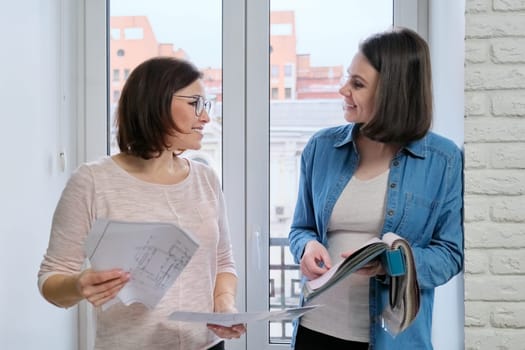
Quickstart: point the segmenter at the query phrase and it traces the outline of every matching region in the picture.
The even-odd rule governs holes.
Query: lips
[[[343,106],[343,110],[355,109],[357,106],[354,104],[352,104],[344,102],[342,108]]]

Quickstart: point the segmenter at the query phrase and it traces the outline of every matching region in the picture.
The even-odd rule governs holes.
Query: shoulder
[[[88,184],[93,184],[96,178],[100,178],[102,176],[112,178],[114,174],[110,174],[113,170],[114,166],[113,162],[109,156],[105,156],[94,161],[87,162],[80,165],[73,171],[70,177],[69,182],[70,185],[85,186]]]
[[[459,150],[459,148],[452,140],[434,132],[429,132],[426,136],[427,141],[429,145],[434,147],[441,148],[450,152],[455,152]]]
[[[346,143],[350,141],[353,128],[354,124],[347,124],[339,126],[331,127],[322,129],[314,133],[310,138],[306,146],[305,147],[304,152],[308,153],[319,147],[322,148],[332,148]]]
[[[216,176],[216,174],[212,167],[209,165],[200,161],[193,160],[188,158],[185,159],[189,162],[189,163],[192,170],[200,175],[207,176]]]
[[[347,137],[352,130],[354,124],[346,124],[343,125],[332,127],[322,129],[316,132],[312,135],[311,140],[317,140],[327,142],[325,141],[330,141],[333,143],[340,141]]]
[[[416,141],[416,145],[411,149],[417,154],[417,158],[421,159],[430,164],[430,168],[437,172],[441,172],[446,171],[451,174],[457,175],[463,170],[463,153],[459,147],[451,140],[443,136],[437,134],[433,132],[429,132],[423,139]]]
[[[209,165],[202,162],[189,159],[187,159],[190,165],[191,170],[196,178],[200,179],[215,185],[220,183],[218,176],[213,168]]]
[[[458,146],[451,140],[441,135],[437,134],[433,132],[429,132],[425,137],[425,141],[427,149],[427,151],[436,154],[438,154],[450,159],[455,159],[462,158],[462,152]]]

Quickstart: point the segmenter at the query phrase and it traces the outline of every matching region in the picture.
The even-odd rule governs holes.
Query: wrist
[[[214,300],[215,298],[224,297],[233,297],[231,298],[235,299],[235,293],[227,291],[225,292],[220,292],[216,294],[214,294]]]

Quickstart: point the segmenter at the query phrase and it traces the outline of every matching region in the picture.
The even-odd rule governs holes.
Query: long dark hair
[[[391,142],[403,144],[422,138],[431,127],[433,110],[430,54],[427,43],[414,31],[404,28],[394,28],[388,31],[376,34],[363,41],[359,46],[359,50],[379,73],[379,80],[375,98],[375,106],[372,120],[361,128],[361,132],[368,137],[381,142]]]

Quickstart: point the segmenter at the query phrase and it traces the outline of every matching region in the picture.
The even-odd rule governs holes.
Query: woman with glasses
[[[209,121],[210,101],[206,100],[201,73],[189,62],[173,58],[160,57],[147,60],[134,69],[124,86],[119,101],[116,121],[117,137],[120,153],[81,165],[73,174],[65,187],[54,214],[49,245],[39,271],[39,287],[45,299],[57,306],[67,308],[85,299],[95,307],[97,327],[95,349],[224,349],[224,339],[238,338],[245,332],[244,324],[227,327],[170,321],[167,317],[176,310],[186,310],[206,312],[235,312],[236,277],[224,201],[219,180],[210,167],[183,157],[184,151],[201,149],[204,128]],[[83,245],[95,220],[99,218],[135,222],[171,222],[191,232],[199,242],[199,248],[171,287],[152,311],[139,302],[127,306],[119,302],[105,310],[99,307],[112,299],[133,276],[121,270],[96,271],[82,268],[84,260]]]
[[[380,238],[389,231],[407,239],[412,249],[417,280],[420,288],[420,308],[415,320],[398,335],[383,310],[388,310],[390,285],[396,281],[388,278],[382,265],[377,262],[368,265],[308,302],[325,305],[304,315],[296,325],[295,350],[321,349],[432,350],[431,332],[434,289],[461,271],[463,264],[462,197],[462,153],[453,142],[430,131],[432,120],[432,90],[430,56],[427,44],[416,32],[402,28],[396,28],[369,37],[362,42],[348,69],[348,78],[340,89],[346,125],[318,131],[309,141],[302,154],[298,199],[289,236],[291,251],[305,279],[311,280],[323,275],[328,269],[371,239]]]

